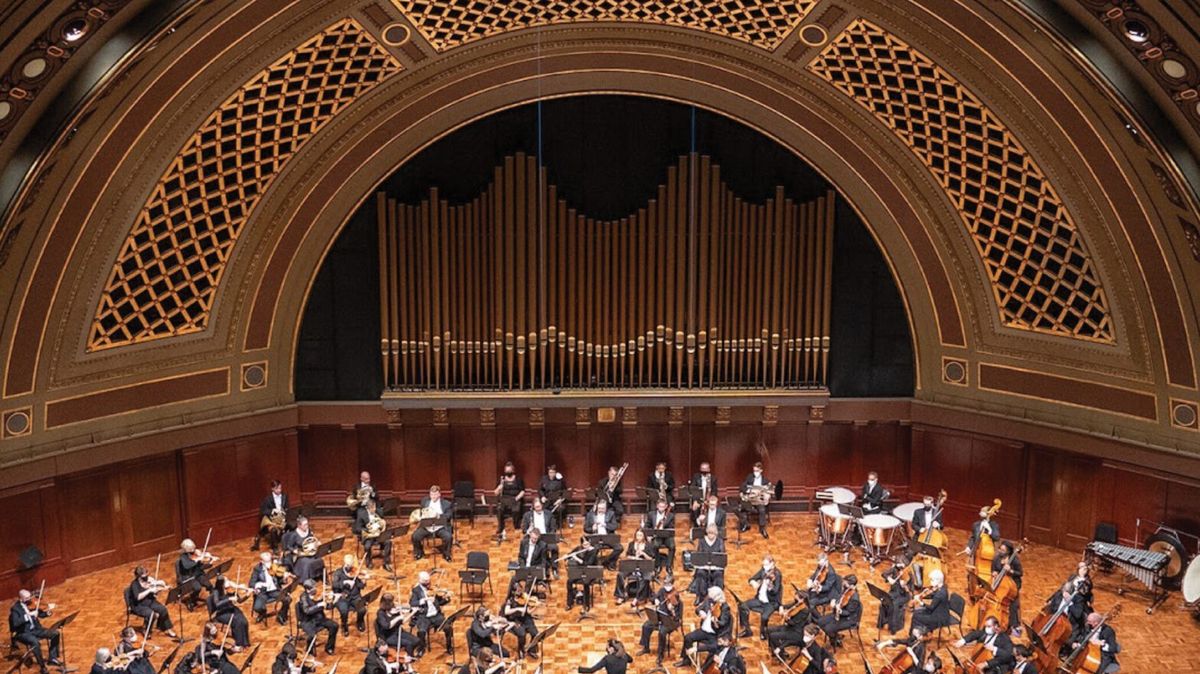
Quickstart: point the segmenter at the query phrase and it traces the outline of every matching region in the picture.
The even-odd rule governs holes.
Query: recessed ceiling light
[[[1186,67],[1180,61],[1173,59],[1164,59],[1161,64],[1162,71],[1168,76],[1174,79],[1182,79],[1187,73]]]
[[[39,57],[27,61],[22,68],[22,75],[27,78],[32,79],[41,76],[47,70],[47,63],[45,59]]]
[[[82,19],[75,19],[67,24],[63,30],[63,38],[68,42],[75,42],[81,39],[87,33],[89,25]]]

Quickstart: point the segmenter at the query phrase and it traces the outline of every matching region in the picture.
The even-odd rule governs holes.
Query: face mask
[[[763,564],[763,568],[770,570],[774,566],[772,562],[768,561],[764,561]]]
[[[992,627],[988,626],[989,627],[985,627],[985,632],[988,636],[992,636],[994,634],[994,630]]]
[[[813,637],[810,635],[805,635],[804,638],[804,643],[807,644],[811,643],[813,641]]]
[[[510,470],[506,470],[505,473],[505,475],[510,477],[514,475],[514,471]]]
[[[927,663],[924,667],[924,671],[929,672],[933,672],[935,671],[934,666],[932,663]]]

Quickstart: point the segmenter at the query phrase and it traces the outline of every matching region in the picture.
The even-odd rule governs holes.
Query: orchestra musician
[[[664,500],[670,503],[674,503],[675,499],[675,481],[673,476],[667,469],[667,463],[660,461],[655,464],[655,470],[649,475],[646,485],[647,488],[658,492],[657,500]]]
[[[552,573],[554,578],[558,578],[558,565],[556,561],[559,555],[559,548],[557,543],[551,544],[540,538],[542,535],[556,533],[559,529],[557,519],[553,514],[549,512],[541,498],[534,498],[530,509],[524,513],[521,524],[521,530],[528,533],[535,530],[539,532],[539,538],[545,549],[545,560],[547,569]]]
[[[423,541],[431,536],[439,538],[443,542],[442,549],[442,556],[448,562],[452,561],[452,544],[453,540],[452,525],[452,520],[445,518],[445,524],[416,527],[411,536],[414,558],[419,560],[424,558]],[[423,518],[437,517],[443,518],[451,512],[451,505],[441,498],[441,493],[439,485],[432,485],[429,490],[428,496],[422,498],[420,505]]]
[[[803,670],[796,674],[824,674],[827,670],[826,663],[832,659],[829,654],[816,639],[821,630],[815,623],[794,627],[788,627],[787,632],[779,628],[773,628],[768,638],[768,642],[774,655],[786,660],[785,649],[791,646],[799,646],[801,653],[809,659],[809,665]]]
[[[163,630],[171,638],[177,637],[167,608],[157,598],[156,593],[167,589],[165,583],[156,578],[151,577],[147,569],[141,565],[134,569],[134,578],[128,589],[129,607],[130,613],[143,618],[148,626],[152,617],[157,616],[154,620],[155,627]]]
[[[830,603],[831,610],[817,621],[818,626],[824,631],[833,645],[841,646],[840,632],[858,628],[862,615],[863,608],[857,589],[857,577],[851,573],[843,579],[843,588],[840,596],[834,599]]]
[[[107,648],[102,647],[97,649],[94,658],[89,674],[111,674],[116,671],[109,666],[112,659],[111,651]]]
[[[291,602],[290,594],[284,591],[284,586],[288,584],[288,574],[282,566],[274,562],[271,552],[262,552],[260,556],[260,562],[252,568],[249,584],[254,593],[253,610],[257,622],[266,622],[269,605],[279,603],[276,619],[279,625],[287,625]]]
[[[226,626],[233,639],[234,644],[229,650],[234,653],[238,653],[250,645],[249,638],[249,623],[246,617],[237,604],[237,598],[236,590],[241,589],[224,576],[218,576],[213,583],[213,588],[206,601],[210,620]]]
[[[888,585],[888,594],[891,599],[891,604],[881,604],[877,620],[877,628],[882,629],[886,626],[891,635],[901,631],[904,625],[906,609],[911,597],[906,577],[912,575],[911,555],[907,555],[883,573],[883,579]]]
[[[878,473],[875,471],[870,471],[864,484],[861,491],[861,498],[862,508],[865,514],[879,513],[882,509],[884,501],[887,497],[887,493],[878,480]]]
[[[140,638],[136,630],[131,626],[126,626],[121,630],[120,635],[121,640],[116,645],[114,655],[118,660],[125,660],[124,666],[120,667],[130,674],[156,674],[156,669],[148,660],[145,643],[139,646],[138,642]]]
[[[549,568],[551,559],[549,556],[548,547],[541,539],[541,532],[535,528],[531,528],[528,533],[522,540],[519,547],[516,563],[521,568],[538,567]]]
[[[694,647],[711,649],[717,645],[719,636],[731,637],[733,625],[732,613],[725,601],[724,591],[718,586],[708,587],[705,598],[697,607],[697,614],[701,621],[698,627],[684,636],[682,649],[685,655],[675,663],[675,667],[684,667],[691,664],[685,654]]]
[[[60,641],[61,637],[58,631],[45,629],[41,623],[41,618],[50,617],[55,607],[54,603],[41,604],[41,598],[28,590],[23,589],[18,592],[18,601],[10,608],[9,631],[13,641],[27,646],[32,650],[35,660],[43,674],[47,671],[47,664],[58,667],[62,666],[59,656]],[[40,642],[47,641],[49,660],[44,659]]]
[[[1098,633],[1089,641],[1100,648],[1100,662],[1095,674],[1116,674],[1121,669],[1116,656],[1120,653],[1121,649],[1116,637],[1114,628],[1107,621],[1101,626],[1103,619],[1101,614],[1095,612],[1088,614],[1085,625],[1085,630],[1080,634],[1073,636],[1072,650],[1082,645],[1080,641],[1099,627]]]
[[[592,599],[592,583],[582,578],[568,580],[566,587],[566,606],[569,611],[577,603],[581,604],[585,612],[590,611],[593,604]],[[586,535],[581,536],[580,543],[566,556],[568,568],[580,566],[597,566],[599,561],[599,551]]]
[[[943,525],[943,514],[940,510],[935,513],[934,496],[927,495],[922,498],[922,508],[915,511],[912,522],[915,538],[920,536],[929,528],[942,529]]]
[[[389,592],[382,594],[376,614],[375,623],[375,632],[376,640],[385,643],[390,647],[402,649],[411,656],[417,657],[421,640],[404,628],[409,625],[412,616],[418,611],[406,605],[397,605],[395,595]]]
[[[297,518],[296,529],[286,532],[283,538],[283,545],[285,552],[285,564],[289,565],[298,582],[302,583],[307,580],[321,578],[326,570],[323,558],[316,555],[318,540],[311,530],[309,521],[307,517],[302,516]]]
[[[929,573],[929,586],[913,597],[912,602],[918,605],[913,609],[910,624],[910,632],[914,627],[921,626],[927,635],[941,627],[950,625],[951,621],[949,609],[949,595],[944,583],[944,573],[938,568]]]
[[[694,474],[689,482],[689,486],[699,490],[701,495],[699,499],[694,499],[690,505],[693,525],[702,527],[706,525],[699,523],[697,519],[704,505],[709,502],[709,496],[716,496],[718,488],[716,476],[712,475],[709,462],[702,462],[699,467],[698,472]]]
[[[297,663],[298,653],[294,643],[290,640],[284,643],[272,663],[271,668],[271,674],[313,674],[321,664],[310,658],[301,663]]]
[[[1012,601],[1009,607],[1009,625],[1015,635],[1020,635],[1021,631],[1020,612],[1020,602],[1019,591],[1022,585],[1023,577],[1023,566],[1019,556],[1015,552],[1012,541],[1002,541],[999,546],[991,563],[993,576],[1007,569],[1007,575],[1012,578],[1018,590],[1018,594]]]
[[[506,597],[501,608],[501,613],[512,625],[509,631],[517,637],[517,654],[537,658],[536,649],[526,652],[526,642],[536,637],[539,631],[532,613],[532,609],[537,606],[540,599],[526,583],[525,579],[517,579],[510,586]]]
[[[364,470],[360,472],[359,481],[351,488],[350,493],[351,497],[356,501],[356,505],[352,509],[351,515],[353,519],[352,530],[356,536],[360,534],[359,522],[360,520],[360,513],[364,510],[366,501],[376,501],[378,497],[375,489],[371,482],[371,476],[369,472]]]
[[[969,555],[973,558],[975,552],[983,534],[987,534],[994,540],[1000,540],[1001,535],[998,522],[995,522],[990,518],[991,508],[985,506],[980,509],[980,519],[973,523],[971,533],[962,554]]]
[[[203,629],[201,641],[194,650],[182,659],[176,669],[176,674],[190,674],[194,671],[203,671],[212,674],[239,674],[239,668],[230,661],[224,645],[227,635],[220,625],[211,621],[206,623]]]
[[[352,608],[356,614],[356,627],[359,633],[366,632],[365,619],[367,610],[362,598],[362,591],[365,587],[365,581],[368,577],[358,564],[356,558],[350,554],[344,554],[343,559],[343,565],[334,572],[332,585],[332,589],[337,595],[334,605],[340,616],[342,636],[349,636],[349,615]]]
[[[305,593],[300,597],[297,607],[297,620],[299,629],[307,635],[308,639],[307,650],[311,650],[311,646],[321,631],[325,631],[327,635],[325,650],[326,654],[332,655],[336,647],[338,632],[338,625],[326,615],[327,606],[326,601],[327,597],[323,593],[315,580],[310,579],[303,582]],[[336,598],[336,593],[329,598]]]
[[[661,666],[666,650],[666,646],[669,634],[678,628],[682,615],[682,602],[679,592],[675,590],[673,576],[668,575],[663,578],[661,586],[654,596],[652,608],[655,614],[654,620],[648,619],[642,624],[640,641],[641,649],[637,655],[649,654],[650,650],[650,640],[652,633],[657,632],[657,640],[656,663]]]
[[[618,515],[609,509],[608,503],[602,499],[596,502],[593,510],[589,512],[585,518],[585,533],[591,535],[603,535],[616,534],[619,527]],[[604,556],[599,563],[611,570],[615,569],[617,561],[621,552],[619,545],[604,541],[597,541],[597,546],[605,551]]]
[[[766,554],[763,559],[761,568],[749,579],[748,583],[755,591],[755,596],[739,605],[739,621],[743,628],[738,638],[747,638],[752,636],[749,617],[750,612],[756,612],[761,614],[759,638],[763,640],[767,638],[768,623],[771,615],[778,610],[782,602],[783,577],[777,566],[772,555]]]
[[[265,538],[270,549],[278,553],[286,525],[286,515],[289,503],[287,495],[283,492],[282,483],[278,480],[272,480],[269,494],[263,498],[260,504],[260,527],[253,540],[250,550],[257,551],[260,547],[260,541]]]
[[[916,674],[927,670],[927,660],[931,654],[927,645],[926,632],[919,626],[914,626],[907,639],[898,639],[894,638],[880,641],[875,645],[881,654],[884,648],[895,646],[903,646],[913,662],[912,666],[905,670],[895,674]]]
[[[720,635],[717,640],[717,647],[708,651],[708,657],[700,668],[700,672],[719,672],[723,674],[746,674],[746,667],[744,658],[738,653],[738,649],[732,645],[731,638],[727,635]]]
[[[720,536],[724,539],[727,519],[727,511],[720,505],[718,495],[712,494],[708,496],[704,505],[694,518],[695,526],[705,531],[709,525],[714,525],[718,530]]]
[[[806,584],[808,606],[813,610],[826,605],[840,597],[842,590],[842,580],[830,563],[826,552],[822,551],[818,553],[816,565]]]
[[[1013,671],[1014,674],[1038,674],[1038,670],[1032,652],[1028,646],[1022,645],[1016,645],[1013,650],[1015,661],[1015,665]]]
[[[1084,561],[1080,561],[1077,566],[1075,574],[1068,580],[1073,586],[1079,599],[1083,605],[1085,614],[1092,612],[1094,595],[1092,589],[1093,585],[1090,573],[1090,566],[1088,562]]]
[[[605,502],[619,523],[625,512],[625,505],[623,499],[623,476],[620,469],[614,466],[610,466],[605,477],[600,480],[597,485],[597,499]]]
[[[1086,633],[1086,618],[1089,613],[1084,599],[1076,589],[1077,585],[1067,580],[1058,591],[1048,599],[1044,608],[1044,612],[1051,615],[1057,613],[1061,610],[1068,620],[1072,628],[1071,633],[1072,637]],[[1067,651],[1067,644],[1063,644],[1063,649]],[[1067,608],[1062,609],[1065,603]]]
[[[509,460],[505,465],[500,481],[493,493],[499,499],[496,507],[497,525],[497,535],[502,540],[506,540],[506,534],[504,525],[506,518],[511,519],[514,529],[518,527],[522,514],[525,488],[523,479],[516,474],[514,464]]]
[[[432,575],[426,571],[420,571],[418,575],[418,581],[410,593],[409,605],[416,611],[414,627],[426,653],[432,646],[431,631],[440,631],[444,633],[447,653],[451,652],[453,641],[453,626],[447,620],[441,608],[451,600],[447,593],[436,593],[432,587]]]
[[[614,585],[614,596],[618,605],[622,604],[627,599],[632,599],[633,608],[637,608],[638,603],[649,599],[650,593],[650,578],[644,577],[640,569],[636,569],[630,574],[618,573]],[[645,530],[640,528],[635,531],[634,538],[629,543],[626,550],[626,558],[636,560],[649,560],[657,562],[657,557],[650,543],[646,537]]]
[[[549,464],[545,475],[541,477],[538,489],[538,501],[544,506],[545,510],[553,515],[556,521],[555,531],[562,530],[567,508],[567,488],[564,477],[557,469],[555,464]],[[523,523],[522,529],[527,530]],[[542,533],[550,533],[548,530]]]
[[[1015,663],[1013,652],[1013,644],[1009,636],[1000,629],[998,621],[993,617],[988,617],[982,629],[978,629],[966,634],[955,642],[956,647],[961,648],[967,644],[978,643],[991,652],[991,656],[981,668],[982,672],[1009,672]]]
[[[606,644],[606,654],[600,661],[589,667],[581,666],[577,668],[578,674],[593,674],[602,669],[608,674],[625,674],[628,666],[633,660],[625,650],[623,644],[618,640],[610,638]]]
[[[183,594],[181,598],[191,611],[199,603],[199,596],[201,589],[211,592],[213,586],[205,574],[211,564],[211,556],[198,550],[191,539],[184,539],[180,544],[181,553],[175,564],[176,580]]]
[[[383,568],[391,573],[392,543],[391,539],[381,542],[380,538],[386,529],[386,522],[378,512],[377,501],[371,500],[366,502],[365,507],[360,509],[357,518],[358,529],[364,554],[366,568],[372,568],[372,550],[377,547],[383,560]]]
[[[667,500],[659,499],[652,514],[643,518],[643,528],[670,532],[669,535],[654,536],[650,541],[658,561],[656,568],[665,568],[673,572],[676,549],[674,536],[675,524],[674,514],[670,509],[670,504]]]
[[[360,674],[398,674],[399,668],[396,663],[389,662],[389,649],[392,647],[384,641],[379,640],[366,656],[363,667],[360,671]]]
[[[696,595],[698,600],[707,594],[709,589],[715,587],[720,588],[724,586],[724,570],[720,568],[705,568],[697,567],[694,572],[692,581],[689,587],[689,591]],[[703,553],[717,554],[726,552],[725,539],[719,536],[717,525],[711,524],[705,529],[705,536],[697,542],[696,552]]]
[[[496,674],[505,668],[504,663],[497,663],[494,653],[491,648],[485,647],[471,655],[469,662],[460,667],[457,674]]]
[[[760,533],[763,538],[769,538],[766,527],[768,519],[768,509],[766,504],[754,504],[746,498],[751,487],[765,487],[770,484],[763,472],[763,466],[762,462],[755,462],[751,472],[742,483],[740,491],[743,497],[741,505],[744,514],[741,518],[740,530],[744,532],[750,528],[748,513],[757,511],[757,520]]]
[[[501,657],[507,657],[502,647],[503,633],[511,627],[511,623],[505,619],[493,615],[486,606],[480,605],[475,611],[473,619],[467,634],[467,641],[470,653],[474,654],[483,648],[487,648]]]

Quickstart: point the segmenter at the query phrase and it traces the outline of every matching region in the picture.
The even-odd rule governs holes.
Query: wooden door
[[[1095,493],[1101,465],[1098,460],[1036,448],[1030,451],[1028,469],[1025,520],[1025,534],[1031,541],[1080,552],[1092,538],[1095,521]]]

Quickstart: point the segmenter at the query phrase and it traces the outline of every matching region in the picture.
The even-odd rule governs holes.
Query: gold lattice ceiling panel
[[[308,139],[352,101],[403,67],[356,22],[348,19],[336,23],[295,48],[248,81],[214,111],[186,143],[153,189],[118,255],[100,301],[87,345],[91,351],[204,330],[224,268],[252,211],[286,163]]]
[[[742,41],[769,50],[775,49],[816,4],[817,0],[780,0],[761,2],[746,0],[699,0],[688,2],[668,0],[391,0],[395,5],[409,17],[435,49],[443,51],[508,31],[547,25],[603,21],[649,23],[697,29]]]
[[[863,106],[897,135],[933,173],[961,215],[988,272],[1002,322],[1011,327],[1093,341],[1112,342],[1114,338],[1108,302],[1094,265],[1074,220],[1041,168],[1007,127],[974,93],[919,51],[873,23],[857,19],[808,64],[808,69]]]

